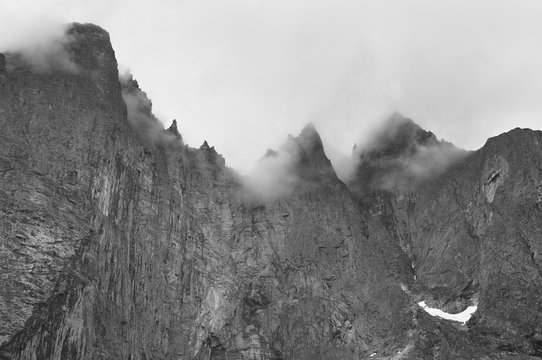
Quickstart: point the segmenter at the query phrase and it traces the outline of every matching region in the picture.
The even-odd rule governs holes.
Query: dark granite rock
[[[276,359],[328,358],[333,354],[341,358],[356,358],[385,342],[397,339],[392,347],[399,347],[411,323],[411,314],[404,305],[410,301],[400,288],[400,250],[380,229],[379,223],[367,219],[333,171],[316,130],[309,125],[298,138],[290,138],[283,148],[295,155],[294,165],[302,180],[290,196],[271,203],[249,202],[236,174],[225,167],[225,159],[205,142],[199,150],[169,146],[161,140],[148,141],[148,131],[156,121],[145,95],[133,79],[120,84],[111,70],[117,64],[101,60],[113,51],[104,45],[107,34],[95,26],[75,25],[70,32],[79,38],[70,48],[80,69],[77,74],[57,72],[47,73],[11,72],[1,99],[3,185],[2,246],[3,256],[2,297],[2,357],[17,359],[52,359],[247,358]],[[136,96],[135,108],[126,107],[127,96]],[[135,110],[139,123],[129,121]]]
[[[539,344],[540,334],[540,295],[541,287],[539,249],[541,234],[542,214],[538,195],[542,176],[542,133],[538,131],[516,129],[490,140],[479,150],[454,159],[447,167],[404,188],[394,187],[384,190],[373,184],[366,187],[366,191],[356,193],[361,202],[386,225],[387,230],[410,256],[416,279],[412,291],[418,299],[424,299],[428,304],[450,312],[459,312],[473,304],[478,304],[478,310],[469,323],[470,334],[477,344],[488,349],[506,349],[540,356]],[[419,137],[397,132],[403,140],[391,138],[394,151],[379,152],[369,160],[371,164],[389,162],[389,157],[416,156],[408,150],[419,144]],[[366,175],[353,179],[352,189],[359,189],[359,185],[367,186]],[[380,176],[398,176],[395,168],[379,168]],[[366,160],[362,159],[359,171],[364,171]],[[399,178],[398,182],[411,180]]]
[[[0,53],[0,74],[4,74],[6,71],[6,64],[5,55],[2,53]]]
[[[370,142],[361,147],[354,146],[354,154],[358,159],[358,165],[348,186],[360,198],[365,199],[373,190],[381,190],[393,192],[406,192],[418,186],[424,179],[433,178],[438,175],[453,163],[467,155],[466,151],[456,148],[453,144],[437,139],[433,133],[424,130],[411,120],[398,113],[393,113],[375,133]]]
[[[386,131],[369,149],[359,149],[360,167],[348,187],[337,178],[315,128],[310,124],[296,137],[290,136],[279,150],[267,153],[266,158],[286,156],[295,179],[289,191],[268,199],[254,196],[244,186],[243,178],[225,166],[225,160],[207,141],[197,150],[184,145],[175,121],[167,131],[152,113],[152,104],[133,78],[118,80],[117,66],[107,33],[98,26],[75,24],[67,29],[70,40],[63,45],[78,71],[58,67],[45,72],[20,64],[16,53],[7,57],[8,68],[0,84],[0,301],[0,359],[358,359],[362,358],[447,359],[528,358],[541,355],[542,335],[540,327],[542,188],[542,133],[519,129],[492,139],[479,151],[466,154],[398,115],[391,120],[393,131]],[[476,301],[480,308],[466,327],[430,317],[415,304],[422,298],[432,305],[456,312]]]
[[[176,138],[180,139],[182,142],[182,137],[178,129],[178,127],[176,119],[174,119],[171,125],[167,130],[173,134],[174,134]]]

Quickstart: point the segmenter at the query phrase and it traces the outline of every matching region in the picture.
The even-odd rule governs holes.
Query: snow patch
[[[447,313],[439,309],[435,308],[431,308],[426,305],[425,301],[422,301],[417,304],[428,313],[433,316],[436,316],[448,320],[460,322],[464,324],[470,319],[477,309],[477,305],[470,306],[462,312],[457,314],[453,314]]]

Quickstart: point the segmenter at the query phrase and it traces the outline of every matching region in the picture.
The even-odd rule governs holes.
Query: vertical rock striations
[[[443,146],[409,120],[401,121],[403,131],[393,132],[394,136],[378,144],[385,151],[364,153],[360,157],[359,172],[350,185],[360,201],[385,224],[389,232],[410,256],[416,280],[412,292],[437,307],[453,312],[460,312],[470,305],[478,305],[478,310],[469,324],[471,336],[476,343],[488,349],[512,351],[540,355],[542,335],[538,324],[541,316],[540,291],[541,287],[539,249],[541,234],[542,212],[538,195],[542,173],[542,132],[518,129],[489,140],[480,150],[449,157],[450,161],[435,172],[428,172],[419,177],[390,164],[410,164],[418,162],[417,152],[420,146]],[[379,182],[366,181],[368,176],[374,179],[376,173],[383,178],[394,179],[394,185],[407,182],[408,186],[381,187]],[[403,132],[406,124],[415,131]]]
[[[225,359],[270,359],[357,358],[377,347],[400,348],[411,323],[409,300],[400,289],[401,269],[405,262],[398,247],[381,230],[380,224],[367,218],[334,173],[315,128],[308,126],[298,138],[290,138],[282,150],[296,155],[293,168],[300,180],[290,194],[265,203],[251,197],[244,189],[238,176],[225,167],[225,160],[205,142],[199,150],[184,147],[175,125],[166,132],[152,115],[149,101],[133,79],[119,83],[116,63],[107,33],[96,26],[75,24],[67,30],[73,39],[64,46],[78,70],[53,69],[47,73],[32,71],[14,55],[10,60],[13,65],[0,89],[0,119],[3,129],[1,155],[2,267],[0,309],[2,318],[0,356],[10,359]]]
[[[370,147],[359,151],[360,165],[348,187],[337,178],[314,126],[309,125],[296,137],[290,136],[278,152],[270,151],[262,161],[271,161],[274,179],[280,182],[281,188],[255,186],[225,166],[225,160],[206,142],[197,150],[183,144],[176,120],[167,131],[152,113],[152,104],[133,77],[118,77],[116,60],[106,31],[94,25],[72,24],[61,46],[62,59],[48,58],[47,67],[37,67],[19,54],[0,56],[0,282],[0,359],[199,359],[251,359],[486,358],[490,356],[539,356],[542,352],[541,305],[542,133],[517,129],[488,141],[482,149],[471,153],[463,152],[396,114]],[[458,311],[475,302],[479,309],[465,328],[429,317],[414,304],[421,299],[445,310]]]

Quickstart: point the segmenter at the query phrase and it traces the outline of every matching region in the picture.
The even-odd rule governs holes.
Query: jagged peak
[[[297,137],[290,135],[278,150],[268,149],[265,154],[259,161],[254,169],[244,180],[250,194],[266,201],[301,191],[312,191],[323,186],[331,186],[335,187],[341,183],[336,174],[330,161],[325,154],[320,136],[313,124],[309,124],[302,129]]]
[[[308,123],[302,130],[299,135],[296,139],[299,145],[310,151],[314,151],[316,149],[321,149],[323,153],[323,144],[320,136],[313,123]]]
[[[327,158],[324,152],[323,145],[321,138],[313,123],[308,123],[301,131],[297,137],[289,135],[285,143],[282,148],[283,148],[290,152],[295,152],[299,148],[304,152],[308,154],[315,154],[322,155]]]
[[[438,139],[432,132],[425,130],[412,120],[399,113],[395,112],[383,122],[381,126],[376,130],[370,142],[360,146],[355,146],[353,151],[359,162],[352,178],[349,182],[350,189],[358,194],[364,194],[376,189],[398,191],[410,191],[422,180],[438,175],[448,167],[468,153],[452,144]]]
[[[177,138],[181,138],[181,135],[178,129],[178,125],[176,119],[173,119],[171,126],[166,130],[174,134]]]
[[[206,140],[205,139],[203,143],[200,147],[200,149],[207,150],[211,149],[211,148]],[[213,148],[214,150],[214,147]]]
[[[308,123],[301,131],[297,137],[289,135],[285,143],[281,147],[277,153],[286,152],[293,160],[293,165],[299,173],[306,177],[315,178],[319,176],[332,174],[333,179],[337,177],[330,161],[325,153],[321,138],[313,123]]]
[[[394,112],[391,116],[389,116],[375,132],[371,140],[363,146],[354,146],[354,152],[358,152],[362,154],[370,154],[373,156],[396,156],[413,154],[419,146],[429,146],[438,144],[440,142],[433,133],[424,129],[411,119],[404,116],[398,112]]]
[[[199,152],[203,157],[207,163],[215,165],[215,170],[222,171],[225,167],[225,158],[216,151],[214,146],[209,146],[208,142],[205,139],[203,143],[199,148]]]
[[[308,122],[301,131],[298,137],[318,137],[319,139],[319,134],[315,126],[312,122]]]
[[[334,178],[336,176],[330,161],[326,156],[321,138],[313,123],[308,123],[301,131],[298,136],[294,137],[293,135],[289,134],[286,140],[278,150],[268,149],[265,154],[261,159],[263,161],[270,158],[283,157],[288,158],[293,169],[297,169],[301,173],[314,173],[315,170],[319,173],[333,173]]]

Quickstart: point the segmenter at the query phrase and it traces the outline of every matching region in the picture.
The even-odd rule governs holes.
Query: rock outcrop
[[[74,24],[67,29],[70,40],[62,43],[71,65],[37,70],[16,54],[6,54],[7,71],[0,78],[0,267],[0,359],[235,359],[488,358],[540,355],[542,341],[540,297],[542,170],[542,133],[519,129],[490,140],[481,150],[467,154],[396,114],[390,131],[369,149],[359,150],[360,167],[348,186],[338,179],[314,126],[309,125],[296,137],[290,136],[279,150],[268,152],[265,158],[285,159],[289,178],[282,190],[263,197],[246,187],[247,180],[225,166],[225,159],[206,141],[198,150],[184,145],[175,121],[167,131],[152,113],[152,104],[133,77],[119,79],[115,57],[107,32],[97,26]],[[465,327],[425,315],[416,303],[421,299],[447,310],[459,311],[476,301],[479,309]]]
[[[410,183],[407,187],[380,188],[377,184],[367,182],[364,176],[353,179],[351,186],[354,191],[363,185],[365,190],[356,192],[358,198],[374,216],[381,219],[388,231],[409,255],[416,278],[412,292],[435,306],[451,312],[460,312],[470,305],[479,305],[476,314],[469,322],[469,336],[488,349],[507,350],[540,355],[540,277],[540,226],[542,218],[539,196],[540,180],[542,176],[542,132],[525,129],[516,129],[489,140],[480,150],[454,157],[434,175],[412,182],[408,173],[401,172],[398,180],[396,167],[379,167],[376,172],[383,178],[394,177],[397,183]],[[411,158],[416,156],[410,149],[418,147],[420,142],[434,137],[406,120],[417,136],[400,135],[400,139],[392,138],[389,143],[402,145],[392,147],[399,152],[387,151],[372,154],[372,159],[361,156],[360,170],[369,164],[387,164],[398,158]]]
[[[2,267],[2,320],[2,356],[15,359],[113,359],[184,358],[188,359],[257,358],[265,359],[356,358],[384,344],[400,347],[412,322],[408,299],[399,286],[404,261],[401,250],[380,230],[381,225],[366,216],[336,176],[313,126],[307,127],[298,138],[290,137],[282,150],[295,155],[292,166],[299,178],[292,193],[269,203],[260,203],[246,194],[237,175],[225,167],[225,160],[205,142],[199,150],[184,147],[174,128],[159,131],[148,100],[133,78],[119,84],[114,57],[106,32],[93,26],[73,25],[82,44],[72,43],[69,49],[79,70],[77,74],[55,71],[46,74],[12,70],[2,88],[1,119],[4,128],[2,152]],[[176,146],[162,136],[172,133]]]
[[[466,156],[467,152],[447,142],[438,140],[436,136],[431,132],[424,130],[411,120],[398,113],[393,113],[375,133],[369,142],[362,147],[355,146],[354,153],[358,162],[353,177],[349,183],[349,187],[358,197],[363,199],[374,190],[382,190],[394,193],[398,192],[405,193],[417,187],[423,180],[434,178],[445,170],[449,165]]]

